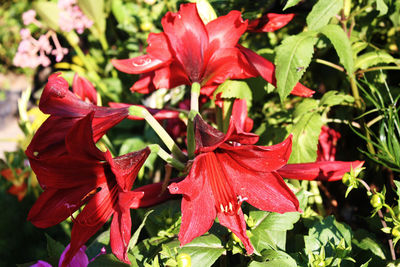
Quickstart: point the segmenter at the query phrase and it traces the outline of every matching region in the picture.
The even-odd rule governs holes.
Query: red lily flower
[[[227,227],[240,238],[249,254],[253,253],[254,249],[246,233],[246,227],[241,208],[241,203],[245,201],[262,210],[282,213],[287,212],[300,211],[298,201],[296,197],[276,171],[286,164],[291,152],[291,136],[281,143],[270,147],[252,145],[258,141],[258,135],[242,132],[232,119],[227,135],[210,126],[197,116],[194,121],[196,145],[196,156],[189,174],[182,182],[170,184],[169,189],[172,194],[183,194],[182,205],[182,222],[179,235],[181,246],[208,231],[212,225],[217,215],[221,224]]]
[[[248,26],[247,31],[252,32],[272,32],[277,30],[285,26],[294,18],[295,14],[284,14],[268,13],[258,19],[253,20],[248,23]]]
[[[84,117],[91,112],[94,112],[94,117],[92,121],[93,137],[95,143],[105,134],[107,130],[114,126],[128,116],[128,107],[116,108],[101,107],[84,101],[77,97],[74,93],[69,90],[69,86],[66,80],[59,76],[59,72],[50,76],[41,96],[39,106],[42,112],[51,115],[41,126],[36,133],[27,149],[26,154],[31,158],[40,158],[44,160],[49,157],[54,157],[66,153],[65,146],[65,135],[74,124],[80,119]],[[50,149],[52,153],[46,153]],[[87,83],[81,83],[83,86]],[[75,82],[75,88],[77,87]]]
[[[91,113],[76,122],[66,135],[65,140],[66,153],[56,157],[51,157],[44,161],[33,157],[29,159],[44,191],[29,212],[28,219],[37,227],[46,228],[59,223],[71,215],[83,205],[86,205],[80,213],[74,220],[71,236],[71,246],[64,258],[63,266],[67,265],[85,242],[102,227],[112,215],[111,230],[111,247],[113,252],[120,260],[129,263],[126,252],[130,237],[131,221],[129,209],[139,207],[140,199],[146,194],[140,189],[130,191],[137,174],[150,152],[148,148],[118,157],[112,158],[109,151],[103,152],[98,149],[93,141],[92,122],[95,112]],[[156,196],[152,193],[153,197],[158,200]]]
[[[250,55],[238,45],[238,41],[248,27],[248,22],[242,20],[240,11],[233,11],[212,21],[205,25],[198,14],[196,4],[191,3],[182,5],[177,13],[168,12],[162,19],[163,33],[151,33],[148,38],[147,54],[132,59],[112,60],[112,64],[119,70],[131,74],[142,74],[141,78],[131,87],[132,92],[148,93],[158,88],[172,88],[183,84],[190,85],[195,82],[201,83],[203,94],[211,95],[215,88],[227,79],[243,79],[261,76],[269,82],[274,84],[274,77],[270,77],[274,70],[273,64],[255,53]],[[300,87],[297,91],[306,90],[308,95],[314,92],[298,83],[295,88]]]

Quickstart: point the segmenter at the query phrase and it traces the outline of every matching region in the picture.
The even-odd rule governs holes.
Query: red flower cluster
[[[130,209],[157,204],[169,198],[173,194],[182,194],[182,220],[179,238],[182,246],[208,231],[216,218],[241,239],[249,255],[254,249],[246,233],[246,226],[241,206],[244,201],[261,210],[280,213],[301,211],[296,197],[282,178],[333,181],[341,179],[345,172],[361,167],[363,162],[318,161],[313,163],[287,164],[292,148],[292,135],[288,136],[283,142],[272,146],[257,146],[258,136],[250,132],[253,127],[253,121],[247,117],[247,106],[245,100],[235,100],[232,106],[230,124],[226,133],[222,133],[208,124],[198,115],[193,120],[192,111],[198,111],[196,97],[191,104],[195,107],[189,114],[191,139],[195,144],[195,158],[184,163],[169,157],[168,162],[178,162],[177,168],[189,171],[188,176],[178,183],[172,183],[164,193],[162,183],[152,184],[132,190],[133,184],[139,171],[151,151],[147,148],[113,158],[109,151],[100,150],[96,144],[108,130],[126,118],[138,120],[145,110],[144,118],[155,124],[154,129],[162,129],[157,120],[169,119],[169,127],[175,138],[183,136],[185,127],[176,110],[132,109],[130,104],[111,103],[109,107],[97,106],[97,94],[92,84],[84,78],[75,75],[71,93],[68,83],[57,74],[52,74],[40,98],[39,108],[50,116],[38,130],[26,152],[43,192],[29,212],[28,219],[38,227],[50,227],[72,216],[74,223],[72,230],[70,247],[61,264],[67,266],[85,243],[112,217],[110,236],[112,252],[122,261],[128,263],[127,251],[131,233],[131,223]],[[266,32],[282,27],[292,19],[293,15],[268,14],[260,19],[249,23],[241,18],[241,12],[233,11],[206,24],[201,20],[195,4],[183,4],[177,13],[168,12],[162,20],[164,32],[149,35],[148,40],[147,54],[131,59],[113,60],[114,66],[124,72],[143,75],[133,86],[131,90],[146,93],[161,88],[170,88],[183,84],[200,83],[203,94],[210,95],[216,87],[227,79],[244,79],[261,75],[268,82],[275,84],[274,65],[251,50],[237,44],[244,31]],[[320,139],[323,158],[331,161],[335,139],[328,143],[323,131]],[[313,91],[298,83],[291,93],[303,96],[311,96]],[[174,142],[170,136],[167,147],[173,152]],[[181,109],[185,109],[187,102],[183,102]],[[164,151],[163,158],[170,156]],[[179,160],[186,161],[184,154]],[[193,144],[189,154],[192,158]],[[78,216],[72,215],[80,209]]]

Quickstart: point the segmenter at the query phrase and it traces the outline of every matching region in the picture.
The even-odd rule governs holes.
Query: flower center
[[[214,152],[208,152],[205,157],[207,168],[209,172],[207,178],[211,187],[212,191],[215,201],[217,210],[223,213],[226,213],[230,215],[236,214],[240,208],[240,204],[236,195],[230,182],[227,178],[225,173],[218,160]]]

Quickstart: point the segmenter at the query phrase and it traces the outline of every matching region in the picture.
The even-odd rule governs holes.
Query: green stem
[[[180,171],[183,171],[185,168],[185,164],[174,158],[164,150],[157,144],[156,144],[149,145],[149,147],[152,152],[158,153],[156,154],[166,162],[174,167]]]
[[[181,161],[185,162],[187,159],[186,155],[179,148],[171,137],[166,131],[159,123],[149,112],[146,108],[134,105],[129,107],[129,114],[131,115],[140,117],[145,119],[146,121],[158,135],[167,147],[172,153],[175,156]]]
[[[102,47],[103,51],[107,52],[109,48],[109,46],[106,38],[104,34],[101,34],[99,38],[100,43]]]
[[[317,62],[317,63],[325,65],[340,71],[343,72],[346,70],[342,67],[338,65],[328,61],[321,59],[316,59],[315,62]]]
[[[198,83],[194,83],[192,84],[191,93],[191,103],[190,105],[191,109],[188,118],[187,131],[188,155],[189,159],[193,159],[194,158],[195,146],[196,146],[195,142],[194,127],[193,123],[195,116],[199,114],[199,102],[200,88],[200,84]]]
[[[394,66],[377,66],[379,67],[374,67],[364,70],[360,70],[355,73],[358,74],[362,74],[366,72],[368,72],[380,70],[400,70],[400,67]]]

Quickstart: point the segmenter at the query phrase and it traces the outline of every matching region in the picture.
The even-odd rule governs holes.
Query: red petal
[[[71,236],[71,245],[69,250],[66,254],[62,266],[67,266],[74,256],[79,250],[103,225],[111,216],[114,211],[113,206],[115,199],[115,188],[114,192],[110,192],[106,184],[88,203],[82,211],[76,218],[72,229]]]
[[[231,115],[236,123],[236,126],[242,130],[243,131],[244,131],[246,119],[247,117],[247,104],[245,99],[235,99],[232,109],[232,115]]]
[[[231,78],[234,79],[244,79],[257,76],[257,74],[240,51],[236,48],[222,48],[215,51],[211,56],[206,67],[202,83],[204,85],[209,85],[215,83],[221,84],[227,79]]]
[[[289,164],[284,166],[277,171],[282,177],[291,179],[306,180],[336,181],[342,179],[343,175],[347,172],[351,172],[351,168],[356,169],[361,168],[364,163],[363,161],[344,162],[340,161],[321,161],[319,162],[309,163]]]
[[[97,92],[93,85],[86,79],[75,74],[74,76],[72,88],[74,93],[80,97],[85,102],[87,98],[91,104],[92,103],[97,106]]]
[[[160,33],[150,33],[147,39],[148,46],[147,49],[147,53],[153,58],[155,58],[160,60],[164,62],[169,62],[172,58],[171,49],[168,42],[169,42],[167,36],[162,32]]]
[[[188,4],[182,4],[179,11],[176,13],[169,12],[163,17],[162,22],[163,29],[169,40],[172,48],[175,53],[175,56],[183,66],[187,74],[192,82],[201,82],[202,73],[206,62],[204,62],[204,55],[207,49],[208,43],[208,37],[206,29],[197,11],[196,4],[194,3],[190,3]]]
[[[194,120],[196,151],[197,153],[202,152],[207,152],[212,151],[222,144],[226,139],[226,135],[205,122],[200,116],[196,116]]]
[[[120,260],[130,265],[130,262],[127,255],[127,251],[129,243],[131,236],[131,227],[132,225],[129,208],[121,209],[117,209],[118,212],[114,213],[110,229],[110,242],[111,248],[115,256]]]
[[[154,58],[146,54],[147,55],[144,55],[129,59],[112,59],[111,62],[115,68],[122,72],[130,74],[139,74],[149,72],[161,67],[166,64],[168,63],[156,58]]]
[[[254,76],[260,75],[263,79],[272,84],[276,87],[275,69],[275,65],[271,62],[264,58],[260,56],[251,50],[240,45],[237,46],[245,56],[250,64],[251,64],[258,73],[259,74]],[[309,97],[315,93],[300,83],[297,83],[293,89],[291,94],[304,97]]]
[[[206,25],[206,29],[208,33],[209,41],[209,47],[207,53],[208,54],[207,59],[217,50],[221,48],[231,48],[235,47],[239,40],[242,34],[246,31],[247,25],[247,19],[245,22],[241,17],[241,12],[235,10],[228,13],[227,15],[218,17],[218,18],[210,22]]]
[[[276,170],[280,168],[286,164],[289,158],[291,153],[292,139],[292,135],[291,135],[281,143],[271,146],[256,146],[252,145],[230,146],[224,144],[219,148],[224,150],[222,154],[225,154],[241,166],[247,169],[255,171],[266,172],[270,172]]]
[[[181,205],[182,215],[182,221],[180,229],[179,238],[182,246],[188,243],[197,237],[202,235],[210,229],[216,216],[216,211],[214,199],[211,193],[211,189],[203,173],[206,167],[204,161],[201,159],[205,156],[201,155],[195,158],[195,160],[188,176],[180,183],[173,183],[168,187],[171,194],[184,194]]]
[[[245,168],[237,162],[232,160],[225,152],[216,154],[219,161],[223,163],[223,167],[227,178],[231,179],[235,188],[235,193],[250,204],[261,210],[281,213],[299,211],[299,203],[296,197],[283,180],[276,172],[269,172],[255,171]]]
[[[47,228],[57,224],[63,221],[70,216],[82,205],[85,204],[80,200],[86,195],[94,188],[97,188],[87,184],[79,187],[67,189],[59,190],[61,189],[46,189],[39,197],[29,212],[27,220],[31,221],[36,227],[43,228]]]
[[[147,147],[144,149],[136,152],[132,152],[115,158],[113,159],[109,153],[107,156],[107,162],[110,164],[112,172],[114,173],[117,182],[121,189],[125,190],[129,190],[131,189],[139,171],[150,153],[150,149]]]
[[[143,94],[147,94],[157,89],[154,87],[153,80],[155,73],[153,70],[152,72],[148,72],[141,75],[138,81],[134,83],[134,85],[129,89],[133,92],[137,92]]]
[[[189,78],[180,63],[176,61],[172,61],[170,65],[166,66],[155,71],[155,73],[153,81],[154,86],[158,89],[161,88],[173,88],[183,84],[190,84]]]
[[[288,24],[293,18],[295,14],[283,14],[269,13],[258,19],[250,21],[248,26],[247,31],[254,32],[272,32],[281,28]]]
[[[254,249],[246,233],[246,225],[243,214],[242,210],[241,209],[234,215],[229,215],[225,213],[218,212],[219,223],[225,226],[229,229],[241,240],[245,247],[248,254],[252,254],[254,251]]]
[[[163,185],[164,187],[164,183],[160,182],[139,187],[134,190],[136,192],[143,192],[143,196],[139,201],[138,207],[134,207],[137,208],[141,207],[140,208],[152,206],[163,202],[169,199],[173,196],[169,193],[169,190],[164,190]],[[176,178],[171,180],[172,181],[179,181],[183,179],[179,178]]]

